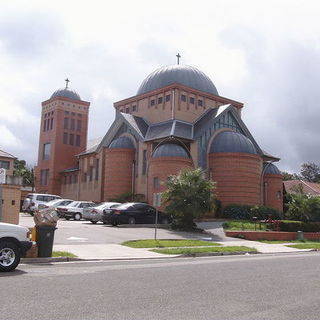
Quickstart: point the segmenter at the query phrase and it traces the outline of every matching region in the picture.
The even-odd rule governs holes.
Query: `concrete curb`
[[[21,259],[21,263],[28,264],[39,263],[39,264],[43,263],[60,262],[67,262],[80,261],[84,261],[84,259],[77,258],[71,257],[47,257],[45,258],[23,258]]]
[[[254,254],[258,254],[261,252],[253,251],[241,251],[237,252],[209,252],[197,253],[183,254],[178,256],[181,257],[198,257],[215,256],[220,256],[239,255]]]

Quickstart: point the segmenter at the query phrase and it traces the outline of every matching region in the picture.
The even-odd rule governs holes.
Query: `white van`
[[[57,199],[61,199],[61,197],[56,195],[46,194],[29,193],[23,203],[22,210],[25,212],[31,213],[31,214],[37,209],[39,204],[45,204],[50,201]]]

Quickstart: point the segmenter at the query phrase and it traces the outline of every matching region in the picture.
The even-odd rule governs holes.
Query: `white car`
[[[83,209],[89,207],[91,207],[95,205],[95,203],[87,201],[74,201],[69,204],[70,205],[65,206],[61,206],[57,207],[57,211],[60,218],[64,218],[68,220],[72,218],[78,221],[82,219]]]
[[[56,199],[51,201],[50,201],[45,204],[39,204],[38,209],[56,208],[60,206],[66,206],[70,204],[70,203],[74,201],[75,200],[65,199]]]
[[[56,195],[46,194],[29,193],[23,203],[22,208],[23,211],[26,212],[33,214],[35,210],[37,210],[39,205],[41,204],[41,205],[45,204],[50,201],[57,199],[61,199],[61,197]]]
[[[120,205],[121,205],[121,203],[113,202],[105,202],[98,204],[93,207],[88,207],[84,209],[83,208],[83,213],[82,215],[83,219],[90,221],[94,224],[98,222],[98,221],[102,221],[102,216],[103,210],[108,209],[114,208]]]
[[[0,223],[0,271],[5,272],[11,271],[15,269],[19,263],[21,258],[25,253],[28,250],[32,247],[32,241],[29,240],[30,232],[28,228],[17,225],[5,223]]]

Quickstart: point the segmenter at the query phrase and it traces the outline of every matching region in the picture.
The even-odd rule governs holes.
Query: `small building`
[[[320,196],[320,185],[319,183],[315,183],[302,180],[290,180],[282,182],[284,183],[284,190],[286,193],[297,194],[307,194],[311,196]]]
[[[281,159],[264,151],[254,138],[242,119],[243,103],[221,96],[211,79],[198,69],[191,66],[177,64],[159,68],[146,77],[138,89],[136,95],[114,103],[116,113],[115,120],[102,138],[87,146],[87,126],[90,103],[81,99],[79,94],[68,87],[55,91],[50,98],[42,103],[38,164],[36,171],[36,192],[45,192],[57,194],[71,199],[105,201],[115,198],[125,193],[142,194],[148,203],[159,206],[168,176],[179,173],[181,169],[201,167],[209,178],[217,182],[217,194],[223,206],[230,204],[268,205],[282,211],[282,175],[273,163]]]
[[[8,223],[19,224],[20,201],[21,197],[21,190],[22,178],[13,176],[14,168],[14,161],[16,157],[2,150],[0,150],[0,208],[0,222],[4,222]]]

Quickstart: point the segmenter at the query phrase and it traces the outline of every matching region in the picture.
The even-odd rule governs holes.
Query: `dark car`
[[[125,203],[113,209],[107,209],[103,211],[102,219],[104,224],[108,223],[113,225],[124,224],[154,224],[156,220],[156,209],[153,207],[145,203]],[[167,224],[171,222],[171,218],[163,212],[158,211],[158,223]]]

